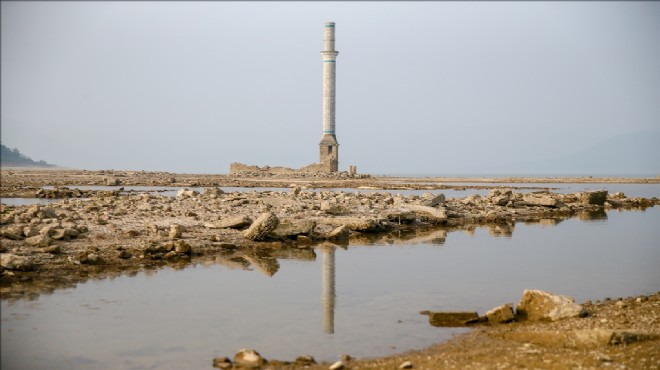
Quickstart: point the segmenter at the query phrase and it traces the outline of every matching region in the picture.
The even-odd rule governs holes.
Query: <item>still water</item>
[[[112,279],[88,281],[72,289],[62,289],[34,300],[2,301],[2,348],[1,369],[159,369],[210,368],[213,356],[230,356],[243,347],[255,348],[268,359],[294,360],[297,355],[310,354],[318,360],[335,361],[342,353],[360,357],[384,355],[427,346],[467,329],[431,328],[421,310],[475,310],[482,314],[490,308],[505,303],[516,303],[525,288],[539,289],[572,296],[578,301],[632,296],[660,291],[660,206],[643,211],[611,211],[595,220],[574,218],[555,223],[517,224],[511,232],[502,234],[485,227],[470,232],[456,231],[419,243],[395,240],[375,245],[350,245],[346,248],[315,249],[315,257],[302,260],[278,258],[279,266],[274,274],[265,274],[255,263],[247,269],[232,269],[230,263],[200,265],[181,270],[165,269]]]
[[[478,183],[466,182],[464,183],[446,183],[446,185],[457,186],[476,186],[500,188],[504,187],[521,188],[513,190],[522,193],[549,189],[550,191],[558,193],[571,193],[606,189],[610,193],[622,192],[629,197],[660,197],[660,184],[632,184],[598,183],[577,184],[571,183]],[[447,197],[455,198],[468,196],[474,194],[487,195],[490,189],[470,189],[414,190],[378,190],[343,188],[316,188],[309,191],[335,191],[369,193],[375,192],[408,195],[419,195],[429,192],[436,194],[442,193]],[[204,187],[164,187],[142,186],[127,186],[122,188],[127,192],[144,192],[157,193],[168,196],[175,196],[180,189],[188,189],[203,193]],[[239,187],[221,187],[223,191],[230,192],[273,191],[278,192],[290,190],[287,188],[257,187],[253,188]],[[83,190],[117,190],[123,187],[111,186],[73,186],[69,187]],[[46,190],[53,186],[45,186]],[[1,201],[5,204],[5,198]]]

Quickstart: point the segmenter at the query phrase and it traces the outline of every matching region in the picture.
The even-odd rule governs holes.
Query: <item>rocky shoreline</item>
[[[601,218],[608,209],[643,209],[660,204],[658,198],[630,198],[622,193],[609,194],[606,190],[561,195],[548,189],[525,190],[514,186],[470,185],[490,192],[486,196],[474,195],[451,199],[441,194],[404,195],[378,189],[406,189],[429,190],[453,189],[448,180],[351,176],[344,174],[289,174],[285,177],[245,174],[223,175],[187,175],[153,172],[2,169],[1,197],[36,197],[62,200],[46,205],[0,206],[1,263],[0,290],[3,299],[25,299],[92,278],[102,278],[169,266],[180,268],[199,263],[216,263],[247,268],[251,265],[270,276],[279,268],[278,258],[316,259],[316,247],[341,248],[350,244],[382,242],[414,243],[445,238],[447,232],[485,227],[496,235],[510,235],[518,222],[553,222],[570,217]],[[125,191],[121,186],[169,186],[204,189],[200,191],[181,189],[175,197],[144,191]],[[283,190],[226,192],[219,187],[279,187]],[[377,360],[355,367],[390,368],[402,365]],[[657,294],[642,302],[652,302],[650,310],[660,318]],[[475,334],[478,341],[497,337],[499,331],[485,329],[487,334]],[[110,190],[78,190],[75,186],[110,186]],[[514,179],[515,183],[544,182],[540,179]],[[421,359],[422,368],[442,368]],[[660,179],[637,179],[642,183],[660,183]],[[659,319],[653,318],[650,323],[657,329]],[[353,189],[334,192],[325,188]],[[602,367],[614,361],[594,363]],[[597,179],[599,184],[613,179]],[[554,178],[549,183],[563,182]],[[500,338],[497,343],[509,342]]]

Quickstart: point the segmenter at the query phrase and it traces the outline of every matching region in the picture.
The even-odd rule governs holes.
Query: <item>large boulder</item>
[[[444,208],[437,208],[428,206],[416,205],[408,205],[407,207],[413,212],[420,214],[425,218],[430,221],[437,222],[442,222],[447,220],[447,215]]]
[[[560,207],[561,203],[555,198],[550,195],[546,194],[535,194],[523,194],[523,201],[528,205],[533,206],[556,207]]]
[[[243,234],[244,237],[251,240],[257,241],[265,239],[268,234],[278,226],[279,220],[275,214],[271,212],[266,212],[259,216]]]
[[[292,237],[300,235],[312,235],[315,227],[316,227],[316,222],[312,220],[302,219],[285,219],[280,221],[276,227],[272,232],[273,235],[279,238],[285,238]]]
[[[564,318],[581,316],[584,312],[582,307],[574,302],[573,298],[566,296],[556,295],[540,290],[525,290],[517,307],[517,318],[522,320],[543,321],[555,321]]]

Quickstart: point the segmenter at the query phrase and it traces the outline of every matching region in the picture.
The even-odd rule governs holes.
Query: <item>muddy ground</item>
[[[557,222],[570,217],[601,218],[607,209],[641,209],[660,205],[659,199],[629,198],[624,194],[602,192],[558,194],[547,188],[523,189],[506,183],[559,183],[563,182],[622,183],[660,183],[660,179],[616,179],[590,178],[502,179],[406,178],[333,175],[243,173],[234,175],[203,175],[151,172],[2,169],[0,193],[2,197],[35,197],[60,199],[55,203],[38,206],[0,206],[1,249],[3,257],[0,282],[2,299],[25,299],[86,280],[161,268],[166,265],[180,268],[199,263],[216,263],[247,268],[251,266],[270,276],[279,268],[278,258],[316,259],[314,247],[340,248],[359,243],[412,243],[443,239],[447,232],[485,227],[493,234],[511,234],[518,222]],[[655,336],[660,333],[660,296],[655,296],[630,298],[616,304],[613,300],[583,305],[591,314],[585,318],[568,319],[553,323],[515,323],[482,327],[448,342],[420,351],[378,359],[345,361],[345,366],[352,368],[397,368],[407,360],[416,368],[628,368],[660,368],[660,343]],[[621,329],[654,334],[625,344],[578,345],[559,334],[586,329]],[[453,199],[438,195],[406,196],[377,190],[382,189],[483,189],[485,185],[450,185],[459,181],[499,183],[488,187],[489,195]],[[157,192],[125,191],[124,186],[164,186],[205,188],[202,192],[182,191],[174,198]],[[282,191],[224,192],[217,187],[280,187]],[[82,185],[111,186],[108,190],[75,190]],[[347,188],[353,190],[337,192],[325,188]],[[290,366],[275,362],[268,366]]]

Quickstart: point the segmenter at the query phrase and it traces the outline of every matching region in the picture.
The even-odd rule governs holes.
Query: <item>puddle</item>
[[[292,360],[305,353],[323,361],[335,361],[342,353],[357,357],[380,356],[424,347],[467,329],[432,328],[420,310],[449,311],[475,310],[481,313],[502,303],[516,303],[526,287],[573,296],[578,302],[653,293],[660,290],[660,247],[656,244],[660,237],[660,207],[655,207],[642,211],[613,211],[564,220],[517,225],[502,232],[489,228],[433,234],[428,240],[416,239],[396,244],[381,241],[374,245],[315,249],[313,253],[280,255],[266,260],[277,263],[276,270],[256,259],[233,264],[223,261],[190,267],[180,270],[169,268],[83,283],[72,289],[61,289],[33,300],[2,301],[2,356],[0,365],[3,369],[26,368],[119,369],[149,368],[160,369],[209,368],[213,357],[231,356],[241,348],[255,348],[268,359]]]
[[[41,205],[55,203],[60,202],[64,199],[57,199],[35,198],[1,198],[0,203],[7,205],[18,206],[26,205],[41,204]]]

